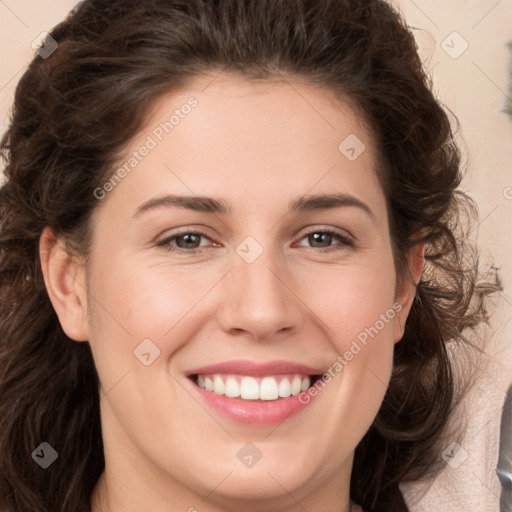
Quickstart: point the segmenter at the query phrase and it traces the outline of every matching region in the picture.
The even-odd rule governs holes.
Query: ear
[[[55,236],[54,231],[47,227],[42,232],[39,243],[39,255],[46,288],[50,299],[64,331],[68,337],[76,341],[87,341],[89,337],[87,318],[87,295],[85,277],[85,270],[78,258],[70,255],[67,250],[63,241]]]
[[[396,303],[399,304],[401,309],[397,308],[398,313],[395,318],[394,329],[394,343],[400,341],[404,334],[406,320],[412,306],[416,293],[416,289],[421,277],[425,264],[424,252],[425,246],[424,242],[418,242],[410,249],[407,258],[407,266],[404,277],[401,281],[397,289],[396,298]]]

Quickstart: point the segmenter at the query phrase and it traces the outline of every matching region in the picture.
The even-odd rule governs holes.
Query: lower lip
[[[269,425],[281,423],[303,410],[310,402],[303,404],[299,401],[299,395],[282,398],[275,400],[246,400],[239,398],[231,398],[224,395],[219,395],[201,388],[194,383],[192,383],[197,392],[201,395],[208,405],[220,413],[234,421],[239,423]]]

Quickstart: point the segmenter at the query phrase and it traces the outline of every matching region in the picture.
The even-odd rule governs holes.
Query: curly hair
[[[10,124],[0,144],[7,179],[0,192],[0,508],[10,512],[89,512],[92,492],[104,467],[99,400],[99,383],[89,344],[72,342],[63,332],[45,289],[38,250],[39,237],[47,225],[69,242],[69,250],[87,256],[92,238],[91,215],[99,203],[93,192],[112,172],[120,154],[141,127],[154,101],[205,72],[226,71],[249,80],[299,79],[349,100],[374,135],[379,163],[379,178],[386,196],[395,265],[399,278],[406,278],[406,254],[419,240],[426,244],[426,266],[401,341],[395,347],[392,377],[379,413],[355,451],[350,496],[368,512],[396,512],[407,509],[397,484],[429,476],[439,465],[439,441],[460,398],[448,344],[469,345],[467,334],[488,319],[484,297],[499,286],[479,285],[478,255],[461,228],[477,216],[475,203],[459,189],[463,174],[460,151],[446,109],[435,99],[430,78],[422,66],[413,35],[399,12],[382,0],[85,0],[49,33],[59,46],[50,56],[36,55],[17,86]],[[43,472],[29,456],[42,439],[58,447],[60,463]]]

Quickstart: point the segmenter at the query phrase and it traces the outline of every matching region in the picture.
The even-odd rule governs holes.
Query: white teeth
[[[225,387],[224,394],[229,397],[239,397],[241,393],[240,389],[240,385],[236,379],[236,378],[230,376],[230,377],[227,378]]]
[[[285,378],[280,381],[278,390],[279,396],[285,398],[290,396],[291,394],[291,386],[289,378]]]
[[[259,398],[262,400],[275,400],[279,398],[278,385],[276,379],[272,377],[265,377],[261,382],[260,387]]]
[[[225,386],[224,382],[220,376],[219,375],[215,375],[213,381],[213,390],[215,394],[222,395],[225,393]]]
[[[201,374],[197,376],[197,385],[205,390],[213,392],[218,395],[224,395],[228,397],[235,398],[239,397],[246,400],[276,400],[280,398],[286,398],[292,395],[298,395],[301,391],[305,391],[311,386],[311,380],[309,376],[299,375],[282,376],[278,377],[268,376],[261,378],[256,378],[251,376],[227,375],[214,374],[206,376]]]
[[[295,396],[296,395],[297,395],[301,392],[302,384],[302,380],[299,376],[295,376],[291,384],[291,394]]]
[[[241,398],[246,399],[260,399],[259,392],[259,386],[257,380],[253,377],[243,377],[241,381],[240,390],[241,388]]]

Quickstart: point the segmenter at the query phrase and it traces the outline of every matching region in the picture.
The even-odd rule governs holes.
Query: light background
[[[491,261],[498,267],[505,291],[493,321],[492,352],[498,366],[488,372],[484,380],[466,400],[471,412],[468,433],[462,445],[469,457],[457,468],[448,467],[424,496],[425,486],[414,486],[405,490],[413,512],[442,511],[466,512],[472,510],[496,512],[499,488],[494,472],[497,453],[500,410],[506,388],[512,380],[512,321],[512,132],[512,119],[503,112],[508,100],[512,106],[509,71],[512,64],[512,54],[505,44],[512,40],[512,0],[392,0],[404,13],[408,22],[412,26],[426,66],[433,73],[436,95],[458,116],[465,145],[469,171],[463,187],[479,203],[480,219],[477,233],[484,266]],[[47,31],[63,18],[77,2],[72,0],[0,0],[0,132],[4,133],[8,122],[8,115],[16,85],[33,54],[31,44],[42,32]],[[414,492],[419,492],[420,498],[414,498]],[[459,55],[467,43],[467,49]]]

